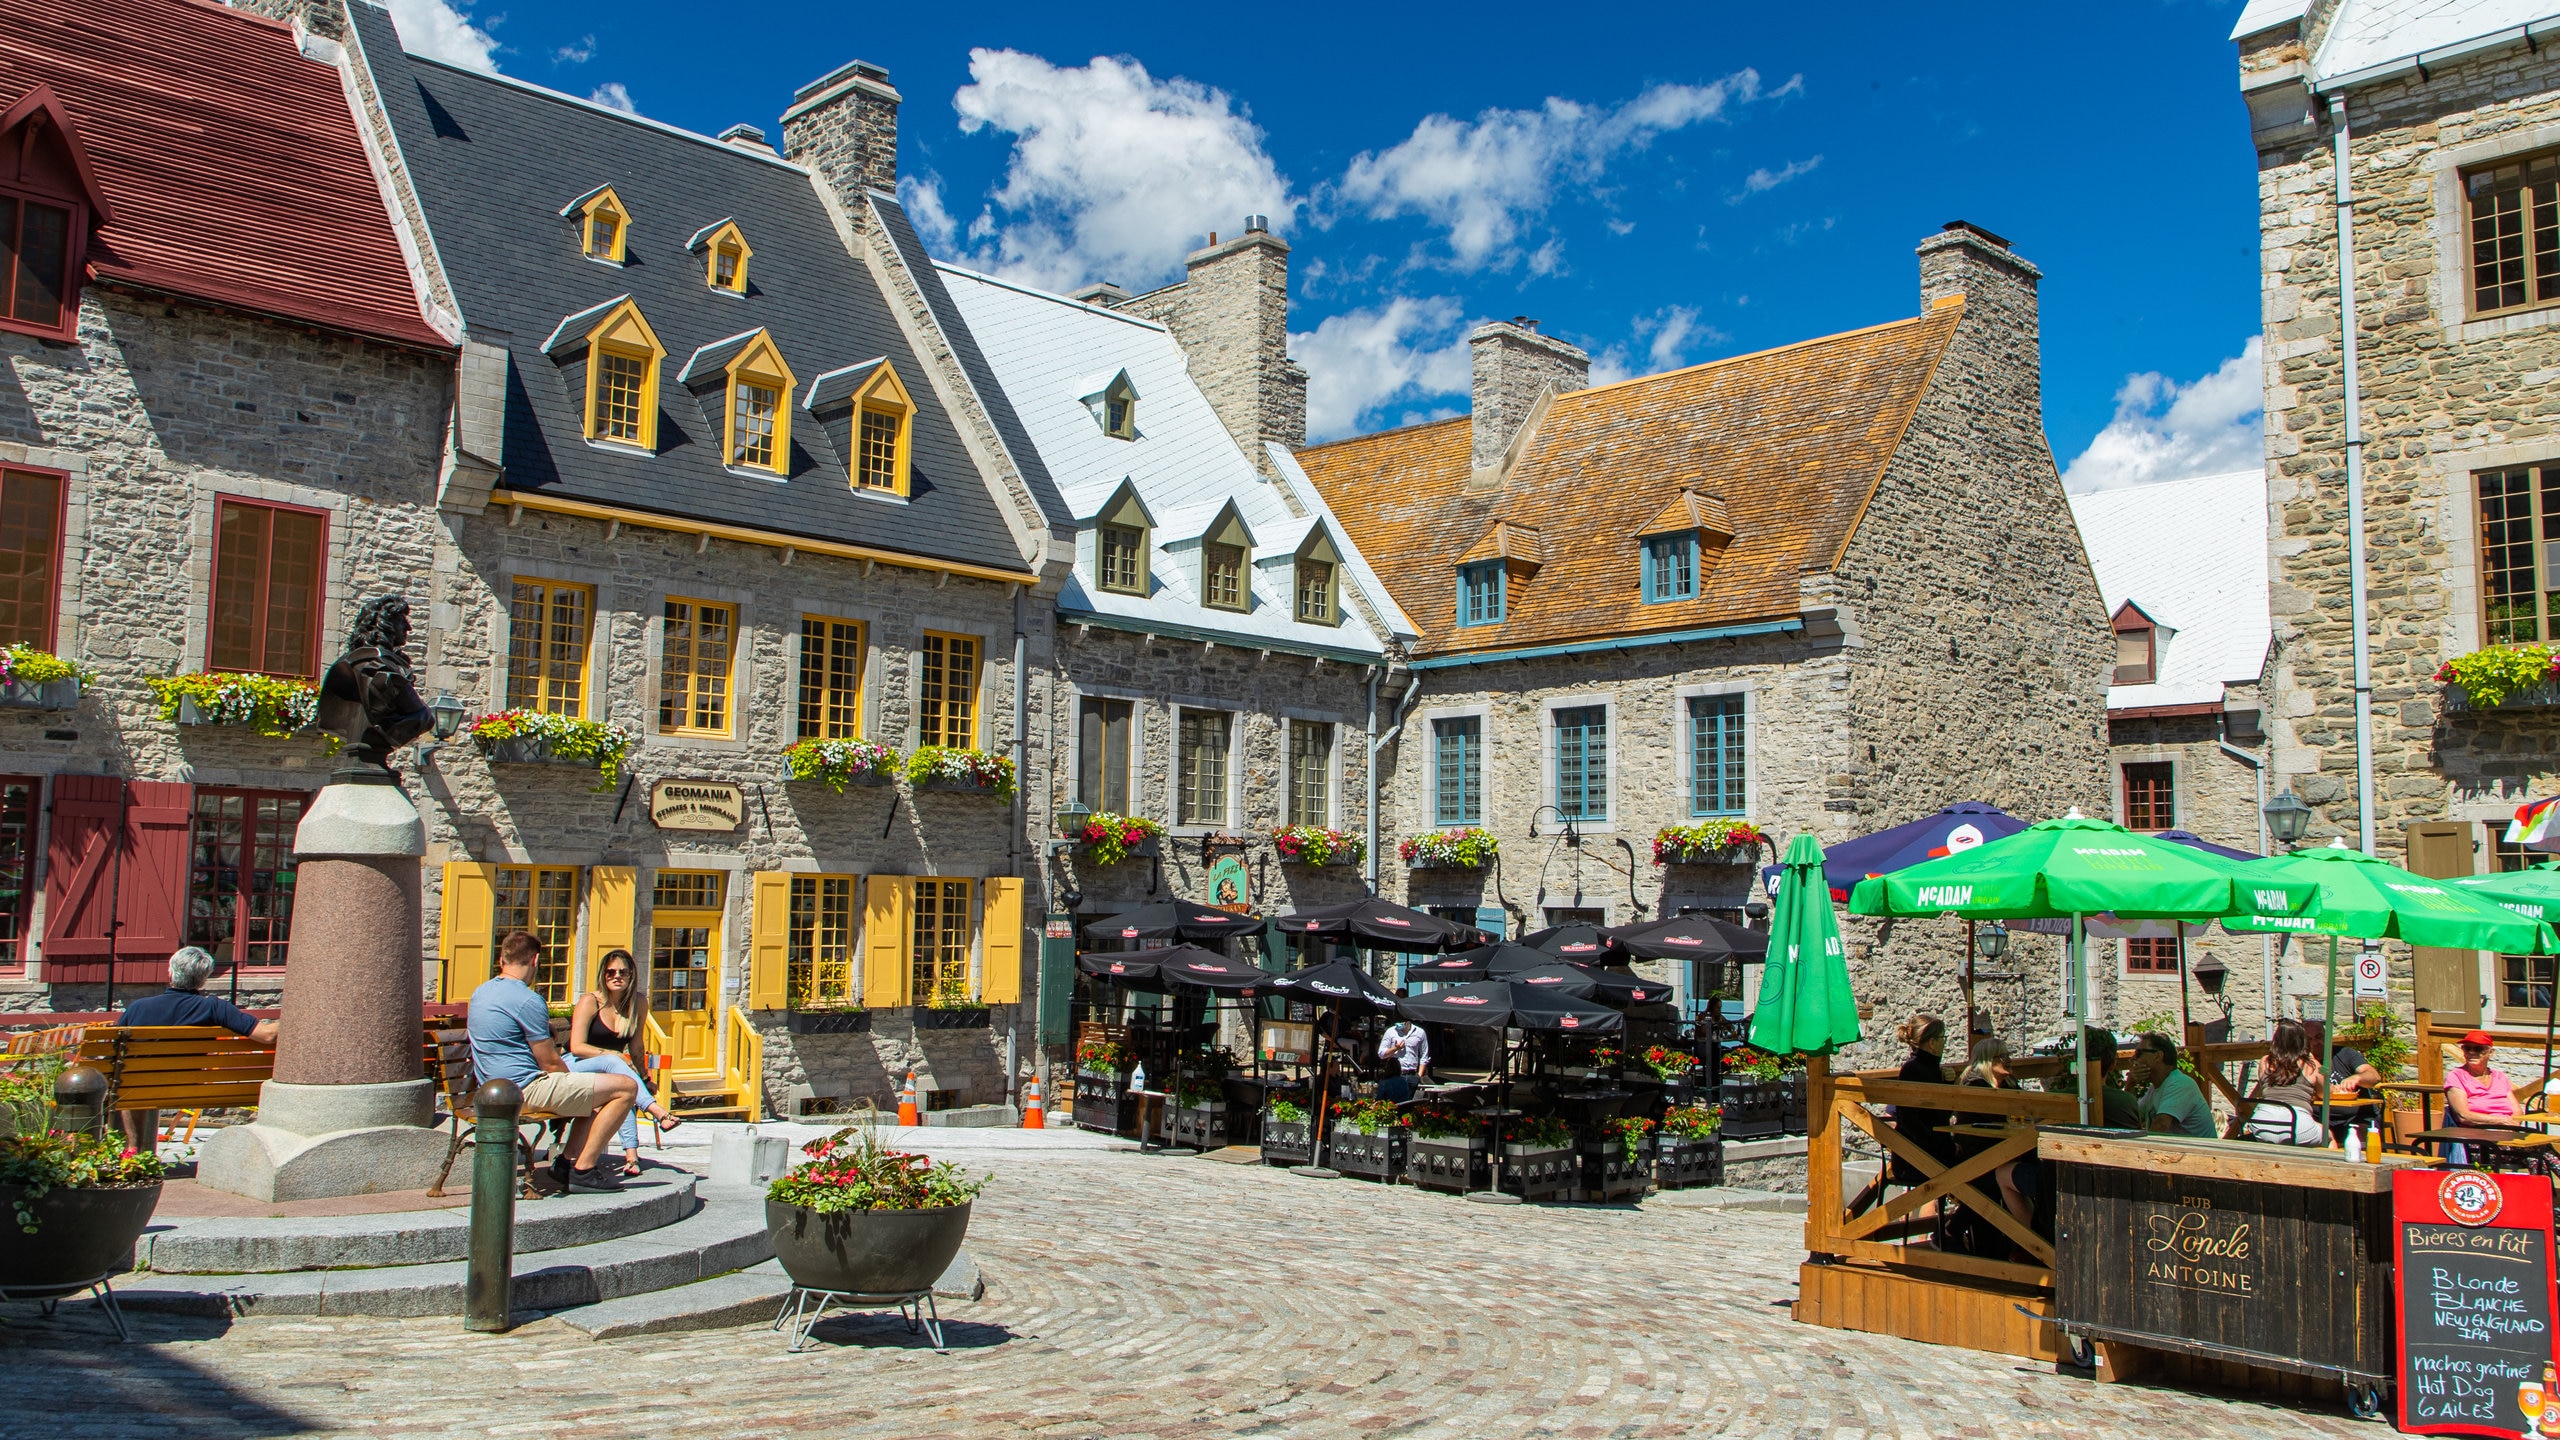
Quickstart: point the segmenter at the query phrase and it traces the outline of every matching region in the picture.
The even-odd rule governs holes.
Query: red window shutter
[[[46,912],[42,958],[46,981],[58,983],[97,983],[107,981],[111,912],[118,817],[123,807],[121,779],[109,776],[59,775],[53,778],[52,822],[46,852]]]
[[[167,957],[184,944],[193,812],[193,787],[186,783],[133,781],[126,817],[125,846],[120,879],[116,880],[119,927],[115,936],[116,982],[165,983]]]

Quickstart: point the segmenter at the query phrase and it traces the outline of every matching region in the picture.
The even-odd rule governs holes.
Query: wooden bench
[[[441,1198],[456,1159],[472,1144],[477,1122],[473,1101],[481,1082],[474,1062],[467,1028],[433,1030],[429,1043],[437,1055],[436,1070],[447,1112],[449,1136],[448,1153],[436,1179],[426,1192],[429,1197]],[[523,1177],[519,1193],[526,1198],[534,1198],[535,1156],[525,1128],[565,1124],[572,1118],[529,1107],[518,1113],[516,1135]]]
[[[221,1026],[136,1027],[93,1025],[84,1027],[77,1041],[76,1060],[104,1072],[109,1082],[109,1109],[116,1111],[178,1111],[189,1115],[188,1140],[204,1109],[257,1107],[262,1083],[272,1078],[275,1050]],[[435,1042],[436,1030],[428,1028],[424,1036],[426,1073],[431,1080],[441,1077],[444,1062]],[[428,1027],[443,1023],[430,1018]]]

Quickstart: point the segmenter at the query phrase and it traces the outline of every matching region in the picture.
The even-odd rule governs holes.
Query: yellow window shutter
[[[608,952],[618,949],[632,952],[634,943],[636,898],[636,868],[625,866],[595,866],[589,868],[588,927],[590,941],[589,974],[581,979],[581,989],[595,986],[594,972]]]
[[[791,878],[788,872],[768,871],[752,875],[751,947],[748,1008],[755,1010],[779,1010],[787,1007],[789,901]]]
[[[1024,880],[1013,877],[992,877],[984,882],[985,901],[981,933],[982,979],[981,1000],[988,1005],[1020,1003],[1022,985],[1022,913]]]
[[[873,875],[865,881],[863,1003],[868,1010],[908,1005],[910,932],[912,920],[912,883],[907,877]]]
[[[473,989],[493,974],[494,946],[494,884],[498,867],[493,863],[460,861],[447,863],[444,869],[440,934],[440,945],[446,972],[446,999],[449,1003],[466,1000]]]

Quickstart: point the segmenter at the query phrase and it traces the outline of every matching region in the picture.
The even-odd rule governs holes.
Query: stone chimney
[[[333,40],[343,38],[346,27],[346,18],[341,0],[229,0],[231,8],[290,24],[298,23],[305,32]]]
[[[793,102],[782,117],[784,157],[813,170],[830,185],[858,225],[864,212],[860,194],[867,189],[895,194],[897,178],[897,118],[902,96],[888,84],[887,69],[856,59],[795,91]]]
[[[1186,256],[1186,280],[1119,301],[1093,286],[1076,297],[1165,323],[1184,349],[1189,372],[1258,469],[1269,470],[1264,441],[1301,446],[1306,436],[1306,371],[1288,357],[1288,244],[1268,231],[1266,216],[1246,216],[1244,233],[1222,243],[1213,233],[1207,246]]]
[[[1966,308],[1961,333],[1976,353],[1978,371],[1971,382],[2001,389],[2003,401],[2040,415],[2040,336],[2036,287],[2042,271],[2013,252],[2007,240],[1968,222],[1953,221],[1918,246],[1923,309],[1960,296]]]
[[[1539,401],[1548,395],[1587,388],[1590,359],[1585,350],[1538,332],[1539,320],[1524,316],[1487,324],[1468,335],[1472,358],[1472,463],[1479,471],[1498,465],[1513,438]]]

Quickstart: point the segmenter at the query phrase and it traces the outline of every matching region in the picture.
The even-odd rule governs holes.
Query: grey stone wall
[[[1253,230],[1187,255],[1185,280],[1139,295],[1108,302],[1114,307],[1167,325],[1183,347],[1188,370],[1238,444],[1258,468],[1269,472],[1263,441],[1299,446],[1306,440],[1306,371],[1288,356],[1288,244],[1268,231]]]
[[[1538,321],[1522,317],[1480,327],[1468,336],[1472,366],[1471,405],[1472,464],[1479,469],[1498,465],[1516,433],[1547,395],[1587,388],[1590,357],[1577,346],[1537,332]]]
[[[2260,851],[2259,783],[2253,770],[2221,749],[2222,723],[2218,715],[2118,719],[2110,722],[2111,816],[2122,824],[2126,819],[2123,766],[2166,762],[2173,766],[2176,826],[2231,849],[2254,853]],[[2211,930],[2189,935],[2188,958],[2190,966],[2210,955],[2228,967],[2225,992],[2235,1037],[2264,1034],[2270,941]],[[2104,1013],[2109,1023],[2124,1029],[2137,1017],[2180,1010],[2179,984],[2176,975],[2136,974],[2127,969],[2124,944],[2107,942],[2092,955],[2101,955],[2116,991]],[[2199,1023],[2222,1017],[2224,1012],[2198,989],[2187,998]]]

